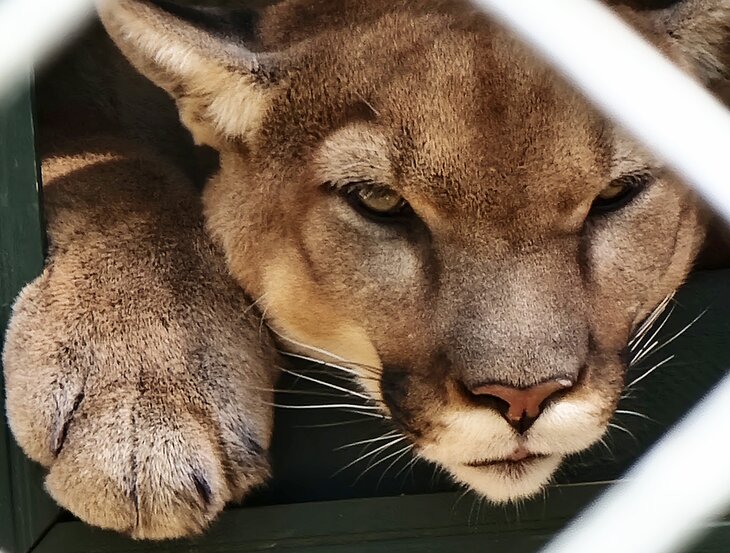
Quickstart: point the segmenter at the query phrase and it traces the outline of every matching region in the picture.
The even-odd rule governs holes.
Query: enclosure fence
[[[696,189],[712,206],[730,222],[730,185],[727,172],[730,141],[730,112],[698,84],[669,62],[641,37],[596,0],[473,0],[475,4],[509,27],[568,78],[597,107],[622,126]],[[681,551],[709,519],[720,515],[730,502],[730,433],[721,427],[730,424],[730,377],[726,377],[710,394],[631,469],[625,479],[614,485],[546,548],[542,553],[667,553]],[[0,100],[9,95],[28,67],[53,51],[91,12],[94,4],[89,0],[6,0],[0,4]]]
[[[25,78],[30,67],[49,56],[57,48],[62,45],[71,34],[81,26],[83,22],[93,12],[94,0],[2,0],[0,4],[0,102],[6,95],[11,95]]]

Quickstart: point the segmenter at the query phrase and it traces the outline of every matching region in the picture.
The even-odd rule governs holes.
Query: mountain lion
[[[45,272],[24,290],[15,306],[4,353],[9,423],[26,454],[50,468],[46,486],[57,501],[85,521],[143,538],[166,538],[200,532],[229,501],[237,501],[267,477],[277,346],[294,355],[320,360],[353,377],[363,398],[385,415],[419,454],[496,503],[532,496],[544,487],[565,457],[588,448],[603,436],[623,389],[627,343],[646,318],[686,279],[705,236],[705,216],[696,198],[660,163],[596,110],[533,54],[468,3],[457,0],[287,0],[256,11],[197,9],[152,0],[122,0],[101,4],[100,17],[112,39],[136,68],[174,98],[181,120],[196,142],[216,149],[221,165],[199,197],[178,167],[102,130],[94,139],[63,143],[43,160],[51,250]],[[725,87],[729,65],[730,0],[689,0],[662,11],[617,10],[638,30],[690,74],[714,89]]]

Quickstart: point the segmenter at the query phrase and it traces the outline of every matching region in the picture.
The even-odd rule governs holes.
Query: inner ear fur
[[[669,42],[691,66],[696,76],[709,86],[721,88],[730,80],[730,0],[683,0],[670,7],[650,13],[657,31],[664,34]]]
[[[709,81],[730,81],[730,0],[686,0],[673,9],[666,10],[665,23],[669,35],[689,59],[693,60],[700,76]]]
[[[176,101],[182,122],[191,132],[196,143],[218,148],[231,139],[247,140],[258,129],[275,87],[274,75],[275,55],[253,52],[245,43],[254,36],[252,28],[256,20],[255,14],[246,10],[231,11],[226,14],[220,10],[191,8],[151,0],[106,0],[97,6],[100,18],[110,36],[123,53],[139,71],[170,94]]]

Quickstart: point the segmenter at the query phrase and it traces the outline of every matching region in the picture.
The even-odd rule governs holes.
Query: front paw
[[[256,327],[247,326],[240,316],[242,305],[216,311],[215,320],[194,322],[206,331],[200,333],[186,317],[171,321],[169,312],[136,319],[133,324],[107,325],[80,305],[69,305],[48,291],[58,289],[48,271],[24,291],[15,306],[4,353],[8,419],[16,439],[28,455],[49,468],[45,486],[57,502],[87,523],[129,534],[135,538],[160,539],[196,534],[204,530],[229,501],[240,501],[251,488],[263,482],[270,474],[267,457],[272,421],[269,389],[272,385],[268,367],[274,364],[262,346]],[[246,333],[255,337],[246,348]]]
[[[264,481],[270,472],[264,448],[241,426],[238,436],[222,436],[219,422],[204,410],[196,412],[196,399],[182,386],[153,397],[129,389],[122,392],[84,395],[69,424],[60,449],[50,467],[46,482],[47,490],[63,506],[90,524],[127,533],[136,538],[161,539],[195,534],[204,530],[228,502],[241,500],[248,490]]]

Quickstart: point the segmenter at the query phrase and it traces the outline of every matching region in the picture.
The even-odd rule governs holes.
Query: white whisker
[[[469,512],[467,523],[468,527],[472,528],[472,515],[476,505],[480,498],[479,496],[475,495],[472,499],[472,503]]]
[[[278,394],[287,394],[307,396],[327,397],[334,398],[339,398],[348,397],[344,394],[331,393],[312,391],[304,389],[303,390],[285,389],[278,389],[258,387],[248,387],[248,389],[260,391],[271,392]]]
[[[336,369],[347,373],[357,377],[361,377],[359,373],[353,369],[311,357],[286,351],[287,350],[278,350],[282,355],[310,362],[314,364]]]
[[[658,346],[660,342],[657,340],[653,342],[647,342],[644,346],[639,349],[629,362],[629,368],[635,367],[645,356],[650,354],[654,349],[654,348]]]
[[[674,359],[675,355],[671,355],[652,367],[641,375],[628,384],[625,388],[625,390],[628,390],[641,381],[647,377],[655,371],[673,359]]]
[[[453,505],[451,511],[452,515],[454,513],[460,501],[465,497],[471,492],[471,488],[465,486],[462,492],[459,496],[458,496]]]
[[[259,339],[261,339],[261,337],[265,323],[266,314],[268,309],[268,305],[265,305],[263,309],[260,314],[259,329],[258,328]]]
[[[644,414],[635,411],[627,410],[616,410],[615,413],[618,414],[623,414],[638,417],[647,420],[647,421],[656,422],[655,420],[648,416]]]
[[[373,413],[363,412],[355,410],[349,409],[343,409],[343,412],[351,413],[369,417],[376,418],[382,420],[391,420],[391,417],[381,412],[377,413]]]
[[[652,326],[665,309],[674,296],[674,291],[672,293],[666,296],[662,301],[652,312],[642,324],[627,345],[633,350],[635,346],[636,342],[640,341]]]
[[[295,409],[329,409],[333,408],[338,409],[364,409],[377,411],[380,409],[375,406],[364,406],[353,404],[325,404],[303,405],[290,405],[274,403],[267,403],[267,404],[278,408]]]
[[[631,436],[634,441],[638,442],[638,441],[634,434],[630,431],[624,427],[617,424],[612,423],[608,423],[608,427],[616,429],[621,431]]]
[[[284,335],[275,329],[271,327],[269,328],[274,334],[290,343],[308,350],[316,352],[327,356],[340,361],[347,363],[347,360],[333,353],[323,349],[300,342],[294,339]]]
[[[368,401],[373,401],[370,397],[362,393],[330,383],[287,369],[283,367],[277,367],[281,370],[287,373],[312,382],[346,393],[346,394],[355,396]]]
[[[353,484],[360,480],[366,473],[375,467],[381,464],[394,456],[407,451],[413,448],[413,444],[409,444],[403,448],[396,451],[367,466],[354,481]]]
[[[611,457],[613,459],[615,459],[615,455],[613,451],[611,449],[609,445],[606,441],[604,437],[599,438],[599,443],[605,447],[608,453]]]
[[[360,456],[353,461],[349,463],[343,467],[332,475],[335,476],[357,463],[371,456],[376,454],[381,451],[390,447],[406,439],[406,436],[401,436],[389,442],[384,445],[380,446],[374,450],[365,454]]]
[[[412,446],[407,449],[401,450],[403,452],[395,458],[382,472],[376,484],[376,489],[379,487],[383,479],[386,475],[389,470],[398,463],[398,461],[408,454],[408,453],[412,448]],[[403,469],[395,475],[395,479],[398,476]],[[408,462],[404,467],[405,469],[409,464]]]
[[[323,367],[311,365],[305,366],[306,374],[315,374],[326,375],[330,377],[335,378],[338,380],[356,384],[357,385],[361,385],[359,381],[379,382],[381,379],[371,376],[359,375],[355,376],[345,372],[327,370],[327,367]]]
[[[628,479],[620,478],[622,479],[602,480],[598,481],[582,482],[567,483],[553,484],[553,487],[558,488],[566,488],[582,486],[593,485],[610,485],[615,483],[628,481]]]
[[[650,343],[655,338],[670,319],[676,307],[677,306],[673,305],[672,306],[666,314],[666,315],[662,321],[657,327],[656,329],[646,341],[646,343]],[[639,354],[642,351],[640,350]]]
[[[265,299],[266,295],[266,293],[264,293],[255,300],[248,306],[244,309],[243,314],[244,315],[245,315],[250,311],[256,307],[259,302]]]
[[[344,421],[340,421],[331,423],[327,423],[307,425],[297,425],[293,428],[303,429],[320,428],[325,428],[348,425],[359,424],[365,423],[372,424],[371,422],[366,419],[360,418]],[[370,413],[363,414],[364,415],[372,416]]]
[[[706,309],[696,317],[689,323],[669,339],[657,347],[650,350],[639,356],[634,360],[634,364],[636,364],[643,358],[650,354],[654,354],[662,349],[671,343],[682,335],[697,322],[700,318],[706,314],[707,310]]]
[[[419,458],[419,457],[414,455],[414,456],[409,463],[408,463],[396,473],[394,477],[396,478],[410,467],[411,468],[418,462]],[[440,469],[442,468],[435,464],[436,470],[442,470]],[[432,484],[433,486],[433,482],[432,480]]]
[[[334,451],[338,451],[359,445],[380,441],[392,438],[398,433],[394,430],[386,434],[381,436],[369,439],[362,440],[344,445],[334,448]]]

